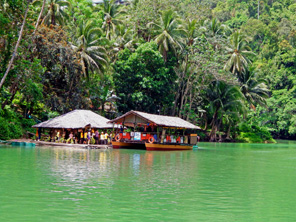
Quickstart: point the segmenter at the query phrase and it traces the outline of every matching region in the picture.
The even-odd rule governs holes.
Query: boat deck
[[[56,146],[76,148],[94,149],[108,149],[112,148],[112,145],[110,144],[105,145],[97,144],[73,144],[61,143],[51,142],[39,141],[35,141],[33,142],[37,145],[35,146]]]

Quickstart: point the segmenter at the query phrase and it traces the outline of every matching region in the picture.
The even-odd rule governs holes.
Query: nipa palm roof
[[[75,129],[86,128],[84,127],[89,126],[92,128],[113,128],[113,124],[107,123],[110,120],[97,114],[89,110],[75,110],[70,112],[54,118],[41,123],[37,124],[31,127],[38,128],[58,128],[71,129]]]
[[[136,122],[137,123],[153,123],[158,126],[167,127],[177,128],[196,129],[201,129],[201,128],[193,124],[178,117],[160,115],[145,113],[146,112],[134,111],[132,110],[121,116],[115,119],[108,122],[109,123],[114,123],[118,124],[123,123],[128,126],[134,126]]]

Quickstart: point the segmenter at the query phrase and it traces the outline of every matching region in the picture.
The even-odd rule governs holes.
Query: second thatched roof
[[[140,123],[147,124],[154,124],[158,126],[165,127],[179,128],[188,129],[201,129],[201,128],[193,124],[178,117],[159,115],[151,114],[143,112],[138,111],[134,111],[132,110],[121,116],[113,120],[109,121],[109,123],[114,123],[118,124],[123,123],[127,126],[133,126]]]
[[[46,121],[35,125],[31,127],[38,128],[49,128],[62,129],[60,128],[69,129],[79,129],[87,127],[85,126],[89,126],[92,128],[113,128],[113,124],[107,123],[110,120],[97,114],[89,110],[75,110],[65,114]]]

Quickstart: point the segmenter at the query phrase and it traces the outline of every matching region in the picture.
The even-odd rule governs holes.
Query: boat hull
[[[149,143],[145,143],[146,149],[146,150],[151,151],[169,151],[186,150],[191,150],[193,149],[193,145],[188,145],[172,144],[163,144]]]
[[[145,144],[143,143],[136,143],[122,142],[112,141],[112,145],[114,149],[146,149]]]

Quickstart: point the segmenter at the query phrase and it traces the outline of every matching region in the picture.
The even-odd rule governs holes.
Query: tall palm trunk
[[[258,0],[258,8],[257,9],[258,19],[259,21],[260,8],[260,1]]]
[[[186,120],[189,121],[190,116],[190,112],[192,108],[193,101],[193,97],[192,99],[193,95],[192,91],[190,91],[189,102],[189,112],[187,114]]]
[[[54,6],[52,3],[51,6],[50,5],[52,11],[51,20],[52,25],[56,25],[55,19],[55,15]]]
[[[231,128],[231,124],[229,124],[226,137],[227,140],[230,140],[230,134]]]
[[[19,88],[19,85],[18,85],[20,81],[21,80],[17,78],[11,86],[10,89],[10,94],[11,94],[10,98],[7,98],[2,104],[1,108],[4,109],[7,104],[10,103],[11,103],[15,96]]]
[[[43,2],[41,10],[36,23],[34,32],[33,32],[32,36],[34,36],[37,29],[42,16],[45,6],[46,0],[43,0]]]
[[[24,17],[23,21],[19,35],[18,40],[16,44],[15,48],[10,61],[6,71],[2,79],[1,80],[0,85],[0,89],[1,89],[8,74],[10,70],[14,60],[17,53],[17,50],[19,46],[22,36],[26,20],[28,12],[29,6],[29,1],[27,1],[27,6]]]
[[[183,86],[181,97],[180,108],[179,113],[179,117],[181,117],[181,112],[183,111],[183,107],[186,103],[186,101],[184,102],[186,96],[188,92],[189,86],[190,77],[189,76],[186,82],[185,86]]]
[[[165,50],[164,49],[163,56],[165,63],[167,62],[167,51]]]
[[[210,142],[212,142],[216,141],[216,134],[218,127],[217,119],[218,117],[218,109],[216,109],[215,113],[214,113],[211,125],[212,127],[210,134]]]
[[[175,116],[176,111],[177,107],[177,104],[179,99],[179,95],[180,94],[176,93],[175,100],[172,112],[171,113],[172,116]],[[178,89],[177,93],[179,91]]]

